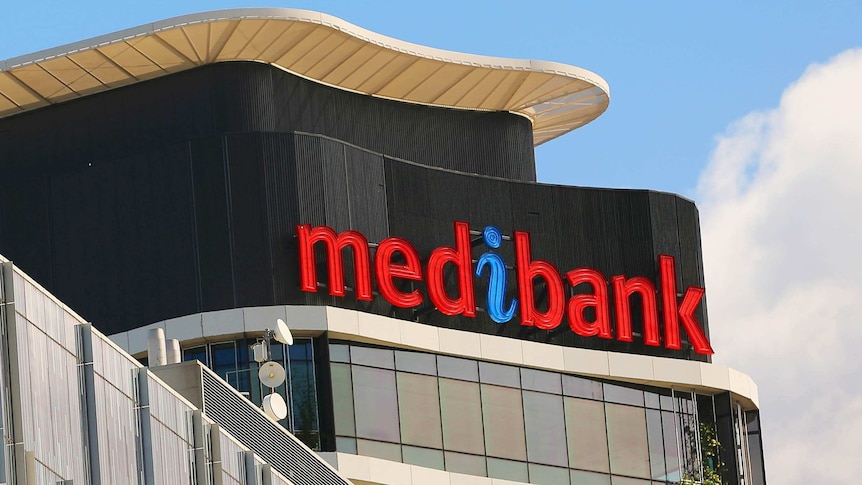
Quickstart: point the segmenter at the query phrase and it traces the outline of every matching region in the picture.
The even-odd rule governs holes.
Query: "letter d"
[[[455,247],[440,247],[432,251],[427,265],[427,288],[430,300],[442,314],[455,315],[461,314],[468,317],[475,317],[476,311],[472,270],[472,260],[471,247],[468,224],[464,222],[454,222]],[[444,270],[448,262],[456,267],[459,290],[459,296],[455,298],[450,297],[446,290]]]

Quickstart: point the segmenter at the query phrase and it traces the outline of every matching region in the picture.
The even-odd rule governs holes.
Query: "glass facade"
[[[608,382],[551,372],[426,353],[371,347],[348,343],[330,343],[330,363],[334,401],[334,426],[338,451],[382,458],[454,472],[541,484],[657,485],[692,479],[695,484],[714,463],[705,461],[701,445],[703,428],[714,429],[713,397],[682,391]]]
[[[296,338],[293,345],[288,347],[273,340],[270,347],[270,359],[282,365],[286,372],[286,382],[273,390],[278,393],[289,403],[287,417],[279,423],[292,432],[312,449],[319,450],[319,430],[318,409],[313,342],[310,338]],[[233,341],[212,343],[183,350],[183,360],[199,360],[260,407],[263,397],[273,391],[261,385],[258,377],[259,363],[255,362],[250,353],[250,346],[255,343],[256,339],[245,339]]]
[[[658,388],[575,376],[535,369],[413,351],[382,348],[348,342],[328,343],[329,362],[315,362],[315,340],[298,338],[290,348],[273,341],[270,358],[286,367],[286,382],[274,390],[288,401],[289,415],[280,423],[314,449],[321,450],[320,413],[331,414],[326,450],[363,455],[453,472],[540,484],[656,485],[660,484],[701,483],[721,475],[722,483],[756,485],[764,483],[758,414],[731,403],[729,393],[703,395],[687,390]],[[258,405],[270,390],[261,386],[257,374],[259,366],[248,350],[254,338],[227,342],[216,342],[184,350],[184,360],[199,359]],[[332,388],[332,402],[318,402],[317,374],[326,364]]]

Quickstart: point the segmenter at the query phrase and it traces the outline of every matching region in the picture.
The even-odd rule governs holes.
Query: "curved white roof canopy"
[[[550,140],[592,121],[605,111],[609,102],[609,86],[600,76],[581,68],[552,62],[499,58],[453,52],[413,44],[377,34],[326,14],[296,9],[237,9],[202,13],[178,17],[0,62],[0,118],[59,102],[215,62],[248,61],[262,62],[328,85],[368,95],[428,105],[476,110],[509,111],[532,119],[535,146]]]

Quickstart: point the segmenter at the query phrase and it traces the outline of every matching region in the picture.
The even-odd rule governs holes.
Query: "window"
[[[398,372],[397,377],[398,407],[400,419],[401,443],[439,449],[443,447],[440,404],[437,377]]]
[[[611,473],[630,476],[646,478],[650,477],[650,469],[644,408],[606,403],[607,431]]]
[[[484,449],[483,428],[479,384],[477,383],[440,378],[439,383],[444,449],[480,455],[484,455]]]
[[[352,370],[353,390],[355,412],[358,419],[355,420],[357,437],[390,442],[398,442],[400,438],[395,376],[395,371],[358,366],[353,366]]]
[[[604,403],[596,401],[566,397],[564,401],[565,408],[569,463],[571,468],[607,473],[609,472],[608,449]]]
[[[523,391],[524,417],[525,423],[528,461],[550,465],[568,467],[565,424],[562,397],[553,395],[530,391]]]
[[[524,414],[522,404],[521,391],[517,389],[482,384],[481,388],[482,412],[487,455],[515,460],[527,461],[524,421]]]

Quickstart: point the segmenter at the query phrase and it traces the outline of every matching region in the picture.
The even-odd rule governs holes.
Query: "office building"
[[[203,362],[213,373],[192,363],[147,372],[195,409],[241,443],[265,467],[278,465],[266,454],[282,446],[245,420],[258,418],[207,404],[207,389],[217,389],[215,374],[257,404],[271,391],[261,385],[251,347],[282,318],[296,337],[293,346],[273,345],[271,357],[287,369],[287,382],[275,389],[289,404],[282,425],[355,484],[500,484],[507,483],[647,485],[685,483],[765,484],[756,385],[743,373],[711,363],[697,208],[692,201],[664,192],[557,186],[536,181],[534,148],[600,117],[610,102],[607,82],[588,70],[552,62],[515,60],[443,51],[385,37],[324,14],[288,9],[248,9],[204,13],[171,19],[6,61],[0,71],[0,174],[6,183],[0,195],[0,252],[125,351],[145,362],[149,331],[156,328],[180,342],[185,359]],[[199,374],[203,398],[194,403],[167,374]]]

